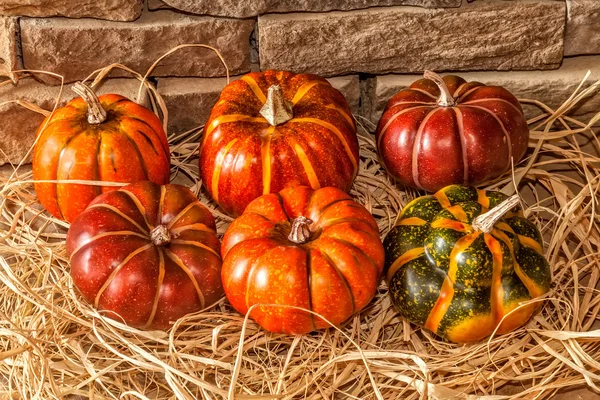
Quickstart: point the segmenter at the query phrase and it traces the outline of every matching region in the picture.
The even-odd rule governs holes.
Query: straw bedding
[[[539,106],[540,116],[529,121],[531,130],[530,152],[513,170],[487,187],[511,194],[518,188],[526,205],[525,214],[537,224],[545,237],[545,250],[553,270],[552,291],[540,301],[543,307],[527,325],[513,333],[470,345],[449,344],[399,318],[392,307],[383,282],[370,306],[341,326],[299,337],[267,333],[232,309],[224,298],[212,307],[179,320],[168,332],[135,330],[108,319],[81,300],[71,281],[65,247],[66,223],[54,219],[37,204],[30,169],[15,165],[1,176],[0,201],[0,399],[54,399],[69,398],[112,399],[270,399],[297,398],[320,399],[546,399],[563,390],[588,385],[590,392],[600,390],[600,235],[598,214],[600,182],[599,140],[590,128],[600,116],[584,123],[564,116],[565,112],[598,88],[595,84],[585,89],[581,87],[556,111],[539,102],[522,101]],[[361,166],[351,194],[375,215],[383,239],[403,206],[421,193],[393,184],[376,158],[372,123],[357,116],[360,128]],[[197,153],[202,127],[170,138],[173,181],[189,186],[216,215],[220,235],[231,221],[204,194],[198,179]],[[149,94],[155,111],[166,121],[168,113],[158,93],[146,82],[143,87]],[[114,65],[96,73],[95,85],[115,68],[125,67]],[[35,105],[23,105],[35,111]]]

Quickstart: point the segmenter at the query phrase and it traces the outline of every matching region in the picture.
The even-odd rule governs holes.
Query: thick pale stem
[[[445,107],[451,107],[455,105],[455,100],[442,78],[437,74],[432,71],[426,70],[424,73],[424,78],[431,80],[437,85],[440,91],[440,96],[437,101],[438,105]]]
[[[166,245],[170,243],[172,239],[171,235],[168,229],[165,225],[157,225],[150,233],[150,237],[155,246],[162,246]]]
[[[107,117],[106,111],[102,107],[98,98],[92,89],[81,82],[78,82],[73,85],[72,90],[80,96],[81,96],[88,106],[88,114],[87,119],[89,124],[99,124],[105,121]]]
[[[260,113],[272,126],[276,126],[286,122],[293,118],[292,105],[284,99],[282,88],[278,85],[271,85],[268,90],[267,99],[260,111]]]
[[[490,234],[492,232],[495,224],[510,210],[516,206],[519,202],[519,195],[513,195],[496,206],[487,212],[477,217],[473,220],[472,226],[475,230]]]
[[[291,231],[287,238],[293,242],[299,244],[307,243],[311,238],[311,234],[309,226],[313,221],[303,216],[298,216],[292,223]]]

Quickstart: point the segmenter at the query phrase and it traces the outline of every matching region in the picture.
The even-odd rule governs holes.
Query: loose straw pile
[[[578,101],[598,89],[595,84],[584,91],[581,87],[556,111],[538,102],[522,100],[539,107],[542,114],[530,121],[531,133],[530,152],[512,171],[488,186],[509,194],[518,189],[527,201],[526,215],[536,223],[544,235],[546,254],[553,268],[553,290],[542,301],[541,311],[524,327],[509,334],[471,345],[449,344],[399,318],[390,303],[384,282],[371,304],[341,327],[297,337],[266,333],[251,321],[236,313],[224,299],[210,308],[177,321],[169,332],[135,330],[108,319],[81,300],[71,282],[65,248],[66,224],[51,217],[37,204],[30,170],[17,166],[9,177],[2,176],[0,194],[0,399],[56,399],[80,397],[94,399],[289,399],[534,399],[549,398],[561,390],[589,385],[590,390],[600,390],[600,236],[598,210],[600,183],[600,158],[597,150],[600,143],[590,126],[600,119],[600,113],[587,124],[563,115]],[[374,214],[384,238],[402,207],[420,193],[392,183],[377,159],[371,123],[357,116],[360,127],[361,166],[351,194]],[[197,154],[201,132],[201,128],[170,138],[173,180],[186,183],[216,215],[220,235],[231,221],[207,198],[198,179]],[[160,96],[142,75],[134,74],[145,86],[155,111],[166,119],[168,113]],[[96,73],[95,85],[113,69],[125,67],[113,65]],[[584,138],[595,152],[582,151]]]

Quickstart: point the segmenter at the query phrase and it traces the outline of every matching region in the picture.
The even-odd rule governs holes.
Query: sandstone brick
[[[226,84],[226,78],[159,78],[157,87],[166,104],[169,113],[168,132],[179,133],[187,131],[205,124],[208,119],[212,108],[217,101],[222,90]],[[360,99],[358,76],[333,77],[329,79],[330,83],[343,94],[349,102],[353,113],[357,113]],[[241,76],[233,76],[231,80],[239,79]]]
[[[120,21],[131,21],[136,19],[140,16],[143,4],[143,0],[80,0],[76,1],[70,0],[2,0],[0,3],[0,15],[8,15],[38,17],[62,16],[74,18],[88,17]]]
[[[379,73],[400,72],[420,72],[425,69],[444,70],[477,70],[546,69],[558,67],[562,59],[565,16],[564,2],[541,0],[525,0],[517,2],[507,2],[490,0],[464,4],[461,8],[431,9],[412,7],[388,7],[346,12],[333,12],[325,14],[271,14],[258,17],[259,43],[261,69],[287,69],[329,75],[336,75],[356,72]]]
[[[600,54],[600,31],[598,28],[600,25],[600,2],[596,0],[567,0],[567,19],[565,35],[565,47],[564,54],[567,56],[585,54]]]
[[[587,85],[600,79],[600,56],[585,56],[565,59],[560,69],[549,71],[470,72],[457,72],[456,74],[469,81],[478,81],[486,84],[503,86],[514,94],[518,99],[528,99],[541,101],[554,109],[558,108],[573,92],[583,79],[588,70],[592,72],[588,80]],[[421,77],[420,75],[385,75],[369,79],[366,83],[363,93],[361,115],[377,123],[388,100],[396,93]],[[596,92],[591,96],[583,100],[571,110],[570,114],[583,122],[588,122],[594,114],[600,111],[600,93]],[[540,110],[534,106],[524,105],[525,115],[529,118],[541,114]]]
[[[187,12],[198,14],[222,16],[241,18],[251,17],[267,13],[298,12],[306,11],[315,12],[338,10],[364,9],[368,7],[381,6],[407,5],[425,7],[459,7],[462,0],[316,0],[300,0],[290,1],[268,0],[247,0],[243,1],[235,0],[159,0],[174,8]]]
[[[24,108],[14,103],[2,104],[8,101],[18,100],[30,102],[46,110],[52,110],[59,94],[60,87],[54,86],[48,86],[33,80],[21,80],[16,86],[6,85],[0,87],[0,127],[0,165],[10,162],[17,163],[27,154],[35,139],[35,132],[44,119],[42,115]],[[96,90],[97,94],[115,93],[123,95],[131,99],[135,99],[138,93],[139,81],[135,79],[117,79],[105,80]],[[68,85],[64,87],[59,103],[60,107],[77,96]],[[142,104],[148,105],[147,98],[143,90]],[[25,162],[30,162],[32,156],[28,156]]]
[[[21,20],[22,51],[25,68],[51,71],[65,76],[67,83],[82,79],[95,70],[116,62],[123,64],[141,73],[145,73],[155,60],[179,44],[198,43],[210,45],[219,49],[233,74],[245,73],[250,69],[249,48],[249,39],[255,21],[193,16],[179,14],[165,10],[145,13],[137,20],[130,23],[83,19],[74,24],[72,20],[63,18],[41,19],[25,18]],[[161,62],[153,72],[152,76],[189,76],[212,77],[225,75],[225,70],[216,54],[211,50],[199,48],[181,49]]]
[[[10,77],[9,73],[11,70],[15,70],[19,68],[18,50],[17,38],[18,32],[18,22],[16,18],[8,17],[0,17],[0,76],[5,73]],[[1,82],[4,79],[0,79]]]
[[[164,9],[172,9],[172,7],[168,5],[161,0],[147,0],[147,3],[148,9],[152,11]]]

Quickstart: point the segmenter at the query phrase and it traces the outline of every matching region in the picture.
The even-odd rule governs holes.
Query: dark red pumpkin
[[[376,138],[379,155],[390,175],[405,185],[433,192],[451,184],[477,185],[500,176],[510,168],[512,159],[515,164],[522,158],[528,145],[529,131],[520,103],[512,94],[502,87],[485,85],[478,82],[468,82],[457,76],[449,75],[442,78],[428,71],[423,79],[416,81],[407,89],[400,91],[389,100],[377,127]]]
[[[309,309],[325,317],[333,324],[340,324],[368,304],[374,295],[383,270],[384,252],[376,222],[366,208],[355,202],[343,191],[330,187],[314,191],[307,187],[286,188],[278,193],[263,195],[249,204],[244,213],[231,224],[224,236],[221,251],[223,259],[222,279],[225,292],[233,307],[245,315],[254,304],[286,305]],[[266,330],[291,334],[301,334],[330,326],[325,321],[307,312],[285,307],[257,306],[250,314]]]
[[[220,277],[221,259],[219,254],[220,244],[216,234],[215,221],[209,210],[200,203],[192,192],[180,185],[167,185],[161,186],[146,181],[128,185],[118,190],[105,193],[98,197],[71,224],[67,237],[67,249],[70,259],[73,282],[85,299],[99,309],[109,311],[108,316],[125,322],[134,327],[160,329],[167,328],[169,323],[189,313],[201,310],[217,301],[223,294]]]
[[[120,95],[110,94],[97,97],[91,89],[79,82],[72,87],[83,98],[76,98],[49,116],[40,126],[33,156],[33,180],[84,180],[128,183],[147,180],[160,184],[169,183],[170,154],[166,135],[157,116],[148,109]],[[71,222],[97,195],[118,188],[113,186],[98,186],[81,184],[36,182],[35,189],[40,203],[55,217]]]
[[[288,186],[303,185],[317,189],[321,187],[332,186],[349,192],[357,172],[359,160],[356,126],[344,96],[324,79],[314,75],[269,70],[261,73],[250,73],[231,83],[225,87],[205,126],[203,142],[200,151],[200,174],[206,188],[216,202],[228,213],[235,216],[240,215],[252,200],[264,194],[277,192]]]

